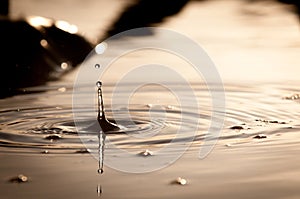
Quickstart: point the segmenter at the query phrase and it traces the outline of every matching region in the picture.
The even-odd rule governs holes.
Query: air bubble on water
[[[187,180],[183,178],[179,177],[178,178],[172,181],[171,184],[173,184],[182,185],[182,186],[187,184]]]
[[[300,99],[300,94],[292,94],[292,95],[284,97],[282,98],[284,99],[291,100],[295,100]]]
[[[148,104],[146,105],[148,108],[152,108],[153,106],[153,104]]]
[[[101,89],[102,83],[101,81],[97,81],[96,85],[99,89],[100,87]]]
[[[15,177],[13,177],[8,181],[15,183],[23,183],[28,182],[28,177],[22,174],[19,175]]]
[[[170,110],[171,110],[175,109],[175,107],[171,105],[167,105],[167,107],[166,108]]]
[[[59,90],[57,91],[61,92],[65,92],[67,89],[65,87],[61,87],[57,89]]]
[[[100,64],[95,64],[95,68],[98,69],[101,67]]]
[[[152,156],[154,153],[153,152],[147,149],[137,154],[141,155],[139,156],[145,156],[143,157]]]
[[[50,152],[47,150],[45,150],[40,153],[44,154],[48,154]]]

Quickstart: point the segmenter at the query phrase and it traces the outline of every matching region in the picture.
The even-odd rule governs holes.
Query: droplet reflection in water
[[[98,174],[103,174],[104,170],[103,171],[104,156],[104,152],[105,136],[104,134],[101,130],[99,133],[99,146],[98,151],[99,155],[98,166]]]
[[[100,197],[102,193],[102,186],[99,184],[98,183],[97,190],[97,196]]]

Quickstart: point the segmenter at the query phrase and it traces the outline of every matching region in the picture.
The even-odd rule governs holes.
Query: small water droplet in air
[[[95,64],[95,68],[98,69],[101,67],[100,64]]]
[[[66,62],[62,62],[61,65],[61,69],[66,70],[68,68],[68,64]]]
[[[98,169],[98,173],[101,174],[103,174],[104,170],[102,169]]]
[[[99,89],[102,85],[102,82],[101,81],[97,81],[96,85]]]
[[[107,44],[104,42],[101,43],[97,45],[96,44],[95,50],[97,54],[103,54],[107,48]]]
[[[43,39],[40,41],[41,46],[45,48],[49,45],[48,44],[47,40]]]

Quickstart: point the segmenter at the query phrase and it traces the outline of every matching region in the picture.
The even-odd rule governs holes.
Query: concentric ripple
[[[100,128],[97,122],[95,109],[82,106],[83,113],[94,112],[95,117],[84,117],[75,124],[73,116],[72,106],[67,103],[73,93],[68,89],[64,93],[54,90],[38,93],[33,93],[0,100],[1,107],[0,112],[0,142],[1,152],[31,153],[68,154],[86,153],[90,150],[96,150],[98,146],[98,135]],[[230,146],[243,146],[255,141],[255,136],[259,134],[267,135],[264,141],[273,141],[277,139],[281,139],[287,142],[293,142],[290,138],[298,134],[300,127],[300,115],[299,98],[292,96],[298,96],[297,88],[284,88],[275,85],[255,86],[248,87],[244,86],[226,86],[226,115],[224,127],[219,138],[219,144]],[[145,103],[133,104],[128,107],[122,107],[114,112],[118,113],[118,119],[117,123],[121,123],[121,130],[107,133],[107,137],[115,146],[135,153],[146,149],[153,150],[163,147],[171,142],[179,128],[185,132],[189,132],[194,128],[195,120],[199,120],[198,127],[191,150],[199,150],[210,124],[211,114],[211,108],[209,96],[203,86],[195,84],[194,88],[199,99],[199,110],[195,110],[191,107],[185,107],[183,112],[180,106],[166,103],[160,106]],[[114,123],[113,110],[109,106],[105,107],[108,119]],[[152,88],[145,92],[145,96],[156,92]],[[88,146],[83,144],[82,139],[87,140]],[[184,144],[185,137],[178,141]],[[61,99],[64,99],[64,105],[60,105]],[[127,110],[132,118],[127,118]],[[108,87],[106,91],[110,92],[112,88]],[[56,101],[58,94],[60,100]]]

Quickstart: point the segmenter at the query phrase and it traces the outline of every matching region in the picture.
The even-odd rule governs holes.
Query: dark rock
[[[34,18],[12,20],[6,17],[0,19],[0,44],[1,61],[0,63],[2,68],[0,84],[0,98],[2,98],[23,92],[23,88],[45,84],[47,81],[56,80],[83,61],[87,55],[93,48],[91,44],[79,35],[68,32],[56,26],[54,20],[40,17],[36,19],[34,25],[30,24]],[[37,24],[38,20],[40,20],[41,24]],[[49,24],[44,23],[45,21]]]

